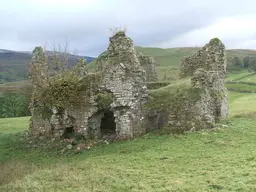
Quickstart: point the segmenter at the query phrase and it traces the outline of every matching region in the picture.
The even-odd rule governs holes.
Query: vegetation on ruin
[[[200,94],[203,90],[199,88],[193,88],[191,85],[190,79],[181,79],[181,80],[173,82],[166,86],[162,87],[158,89],[153,89],[149,91],[149,97],[148,101],[144,106],[146,110],[149,109],[164,110],[168,110],[169,107],[176,108],[178,108],[182,106],[185,102],[190,101],[192,102],[200,99]]]
[[[106,92],[102,93],[99,93],[96,98],[95,101],[96,99],[97,106],[100,111],[102,110],[106,110],[110,109],[110,104],[114,101],[113,94],[111,93]]]
[[[53,52],[53,55],[51,55],[51,60],[49,60],[48,55],[46,55],[41,47],[36,47],[33,52],[34,56],[33,55],[32,61],[29,67],[29,72],[30,78],[33,83],[31,108],[35,111],[36,114],[42,114],[44,118],[49,118],[51,115],[51,110],[55,108],[62,112],[66,108],[76,105],[76,101],[78,101],[83,98],[81,98],[81,90],[87,85],[86,89],[90,88],[89,85],[95,81],[91,81],[93,80],[88,78],[92,76],[87,77],[86,82],[82,78],[86,72],[85,66],[87,62],[82,58],[77,61],[77,65],[72,68],[68,68],[68,57],[67,53],[59,54],[59,52]]]
[[[41,102],[42,105],[47,105],[54,106],[57,108],[64,108],[73,104],[73,101],[77,99],[79,89],[79,84],[78,86],[79,78],[71,71],[66,71],[61,74],[53,77],[49,79],[48,86],[45,87],[37,93],[36,98],[37,96],[36,100]]]

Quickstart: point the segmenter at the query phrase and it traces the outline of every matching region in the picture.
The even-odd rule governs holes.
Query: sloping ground
[[[256,83],[256,73],[254,73],[254,75],[247,76],[242,79],[241,80],[241,81],[246,82],[252,82]]]
[[[188,56],[192,55],[197,52],[200,48],[201,47],[189,47],[173,48],[161,49],[163,48],[139,47],[135,47],[135,49],[139,52],[144,53],[142,54],[152,56],[156,59],[157,71],[160,80],[170,80],[177,79],[178,77],[181,60],[184,56]],[[227,50],[227,60],[228,66],[230,63],[232,58],[236,56],[240,57],[241,59],[246,56],[256,56],[256,50],[237,49],[235,50]],[[96,61],[92,62],[88,65],[89,70],[94,71],[95,69],[95,62]]]
[[[236,81],[249,82],[256,83],[256,73],[254,72],[248,72],[247,70],[243,70],[243,71],[234,72],[232,73],[228,73],[228,75],[226,79],[226,81]]]
[[[152,56],[156,59],[157,69],[157,73],[159,77],[159,79],[164,81],[171,80],[177,80],[179,76],[179,68],[182,57],[191,55],[193,54],[200,49],[199,47],[191,48],[193,47],[177,48],[172,48],[166,49],[156,48],[140,47],[136,47],[136,50],[143,53],[143,54]],[[256,56],[256,50],[246,50],[241,49],[237,50],[227,50],[228,61],[229,59],[235,56],[243,57],[248,56]],[[248,77],[243,79],[244,82],[256,82],[256,75],[252,76],[247,76],[250,75],[248,72],[242,71],[243,72],[239,72],[236,74],[231,74],[227,77],[227,81],[232,80],[236,80],[241,77]],[[88,68],[90,72],[95,70],[95,61],[93,61],[88,64]],[[24,81],[20,83],[14,83],[12,89],[19,86],[19,84],[24,86],[25,81]],[[0,85],[0,92],[1,94],[1,90],[5,90],[6,85]],[[11,66],[11,70],[16,70],[16,68]],[[1,61],[0,63],[0,76],[1,74]],[[9,83],[6,88],[10,89]],[[6,67],[2,66],[2,68],[6,68],[7,69]]]
[[[245,92],[252,93],[252,92],[256,93],[256,74],[255,72],[241,71],[240,72],[234,73],[229,73],[226,79],[226,87],[231,91],[241,92]]]
[[[230,116],[249,116],[254,115],[256,118],[256,93],[241,93],[230,91],[229,94],[229,98]]]
[[[18,81],[12,82],[1,84],[0,85],[0,95],[1,93],[10,92],[27,92],[27,91],[31,86],[31,82],[30,84],[29,80],[25,80],[21,81]]]
[[[154,56],[157,62],[158,67],[159,66],[171,66],[179,68],[180,64],[180,61],[182,57],[192,55],[197,52],[200,48],[201,47],[196,47],[172,48],[164,49],[158,48],[140,47],[136,47],[136,49],[146,55]],[[230,49],[232,50],[227,50],[227,55],[228,65],[231,58],[232,58],[236,56],[242,58],[246,56],[256,56],[256,50],[236,49],[234,50]]]
[[[228,82],[230,83],[226,83],[225,86],[229,91],[243,92],[246,93],[256,93],[256,83],[254,84],[243,82],[245,83],[241,82],[243,83],[235,82]]]
[[[229,100],[232,118],[218,126],[220,128],[210,131],[204,131],[173,136],[167,135],[149,134],[137,139],[108,144],[101,144],[86,151],[79,155],[60,155],[53,147],[35,148],[34,140],[29,143],[22,136],[9,134],[19,132],[27,129],[29,117],[23,118],[0,119],[0,191],[24,192],[59,191],[67,192],[76,191],[87,192],[100,191],[109,192],[132,191],[136,192],[143,191],[151,192],[158,191],[187,191],[191,192],[218,191],[229,192],[238,191],[249,192],[256,191],[256,142],[256,134],[255,130],[256,124],[256,94],[248,94],[232,92],[229,95]],[[245,118],[237,118],[233,116],[241,116]]]

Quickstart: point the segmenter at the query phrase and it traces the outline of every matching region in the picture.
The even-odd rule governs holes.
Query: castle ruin
[[[152,82],[157,83],[157,76],[154,58],[136,52],[134,48],[132,40],[126,36],[124,32],[120,31],[109,38],[110,43],[106,52],[97,59],[97,68],[95,73],[81,72],[81,67],[77,76],[68,80],[59,79],[51,83],[42,82],[45,84],[38,85],[35,80],[39,75],[33,72],[33,70],[42,68],[42,55],[44,54],[41,49],[35,49],[31,65],[30,77],[33,85],[33,93],[31,103],[31,107],[32,117],[30,121],[30,133],[35,136],[39,136],[59,138],[65,137],[67,133],[79,134],[89,139],[99,139],[107,135],[111,135],[118,139],[127,139],[142,135],[152,130],[158,129],[177,130],[194,130],[211,128],[220,120],[226,118],[228,114],[227,91],[224,86],[224,81],[226,70],[226,65],[225,46],[217,39],[213,39],[206,45],[199,52],[193,56],[184,58],[181,65],[181,79],[174,83],[155,89],[147,89]],[[53,96],[53,99],[63,99],[53,103],[49,96]],[[46,80],[44,69],[41,75]],[[47,79],[54,79],[54,76]],[[67,87],[72,83],[72,87]],[[42,90],[39,94],[37,90]]]

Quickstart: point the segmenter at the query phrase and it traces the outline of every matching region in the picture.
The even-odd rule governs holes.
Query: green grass
[[[256,93],[245,93],[229,92],[229,102],[230,112],[230,116],[245,116],[249,114],[249,115],[254,113],[255,115],[256,113]]]
[[[59,148],[49,147],[35,147],[38,141],[34,140],[28,142],[24,136],[9,134],[27,130],[29,118],[12,118],[0,119],[0,191],[24,192],[45,191],[79,191],[83,192],[104,191],[118,192],[123,191],[162,191],[215,192],[238,191],[249,192],[256,191],[256,133],[255,129],[256,125],[255,116],[246,116],[256,112],[256,94],[229,92],[230,119],[218,125],[218,129],[189,133],[182,135],[165,135],[149,134],[133,140],[107,144],[100,144],[78,155],[60,155],[59,150],[66,145],[62,143]],[[244,116],[243,118],[237,118],[237,116]]]
[[[242,92],[247,92],[245,91],[252,92],[256,92],[256,85],[252,85],[241,83],[226,83],[225,86],[228,89],[233,91]]]
[[[21,132],[28,128],[28,122],[30,118],[31,117],[21,117],[17,118],[6,118],[0,119],[0,134],[15,133]]]
[[[210,191],[256,191],[256,163],[255,159],[256,149],[255,141],[256,137],[256,133],[254,130],[256,124],[255,120],[243,119],[232,119],[228,125],[228,128],[223,128],[213,131],[206,131],[187,134],[179,136],[164,136],[150,135],[131,141],[120,142],[107,145],[102,145],[87,151],[80,155],[67,157],[68,158],[56,157],[59,161],[52,161],[54,158],[43,154],[40,157],[48,160],[37,165],[32,163],[36,156],[20,156],[22,152],[17,149],[16,152],[19,159],[23,158],[23,164],[19,163],[19,169],[24,166],[29,167],[33,166],[33,169],[25,173],[16,180],[5,183],[0,187],[1,191],[92,191],[187,191],[191,192]],[[39,152],[37,158],[41,155]]]
[[[252,72],[248,72],[247,70],[244,70],[240,71],[235,72],[237,73],[232,72],[234,73],[228,73],[228,75],[226,79],[226,81],[236,81],[249,82],[256,83],[256,73]]]
[[[255,74],[245,77],[239,81],[247,82],[251,82],[256,83],[256,73],[253,73]]]
[[[76,156],[70,152],[63,155],[60,152],[67,144],[49,140],[45,145],[40,145],[40,140],[29,139],[21,132],[27,130],[30,117],[0,119],[0,191],[24,192],[57,191],[105,192],[140,191],[160,191],[215,192],[238,191],[249,192],[256,191],[256,130],[256,94],[229,91],[230,120],[223,122],[226,126],[219,125],[217,129],[192,133],[187,133],[183,135],[158,135],[152,133],[139,138],[128,141],[122,141],[109,144],[100,144]],[[168,49],[135,47],[146,55],[154,56],[157,61],[157,70],[160,80],[178,80],[180,59],[184,56],[193,54],[199,48],[178,48]],[[255,82],[255,76],[245,71],[235,74],[228,74],[227,81]],[[25,81],[0,85],[0,92],[21,90],[29,84]],[[256,90],[254,85],[238,84],[225,84],[229,88],[234,88],[238,91],[249,90]],[[250,50],[228,50],[229,57],[235,55],[240,56],[256,53]],[[89,64],[91,70],[95,69],[93,62]],[[176,85],[172,84],[168,88]]]

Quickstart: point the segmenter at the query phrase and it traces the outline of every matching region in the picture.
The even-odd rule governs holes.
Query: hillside
[[[182,57],[191,55],[198,51],[201,47],[188,47],[174,48],[170,48],[164,49],[160,48],[140,47],[136,47],[136,50],[143,53],[143,54],[152,56],[156,59],[157,63],[157,66],[161,67],[166,66],[171,66],[175,68],[179,68],[180,62],[182,58]],[[228,62],[229,62],[231,58],[236,56],[240,58],[242,58],[246,56],[256,56],[256,50],[238,49],[229,49],[231,50],[227,50],[227,58]]]
[[[158,75],[161,80],[176,80],[178,77],[180,64],[183,57],[192,55],[197,52],[200,48],[201,47],[188,47],[172,48],[162,49],[164,48],[146,47],[142,47],[138,46],[134,48],[139,52],[143,53],[145,55],[152,56],[155,58],[157,67],[157,71]],[[231,59],[236,56],[242,59],[247,56],[252,56],[256,57],[256,50],[240,49],[235,49],[233,50],[227,50],[227,64],[230,65],[231,63]],[[95,60],[88,65],[88,69],[91,71],[95,70]]]
[[[157,72],[160,80],[177,80],[179,72],[179,68],[182,57],[192,55],[201,48],[196,47],[174,48],[165,49],[159,48],[139,47],[135,47],[137,51],[141,52],[145,55],[153,56],[156,60],[157,68]],[[0,80],[3,79],[1,75],[8,78],[4,82],[12,81],[17,80],[24,80],[20,82],[13,82],[5,84],[0,85],[0,92],[8,90],[20,90],[26,85],[27,81],[24,81],[27,72],[26,63],[30,58],[28,53],[23,53],[19,52],[12,55],[6,63],[10,63],[8,65],[2,64],[5,57],[1,56],[1,51],[0,54]],[[237,56],[241,58],[248,56],[256,56],[256,50],[237,49],[235,50],[227,50],[227,54],[228,66],[230,63],[231,58]],[[256,83],[255,79],[256,75],[245,71],[239,71],[238,74],[228,74],[228,78],[232,77],[241,76],[247,77],[247,79],[243,79],[243,81],[251,82]],[[94,58],[86,57],[91,62],[87,65],[90,71],[94,71],[95,67],[95,62]],[[74,55],[73,61],[74,63],[76,57]]]
[[[31,58],[31,53],[29,52],[20,52],[9,50],[0,49],[0,84],[2,83],[9,82],[18,81],[27,79],[28,68],[28,64]],[[69,62],[72,66],[76,63],[77,59],[83,57],[89,62],[93,61],[95,59],[92,57],[73,55],[69,54]]]

